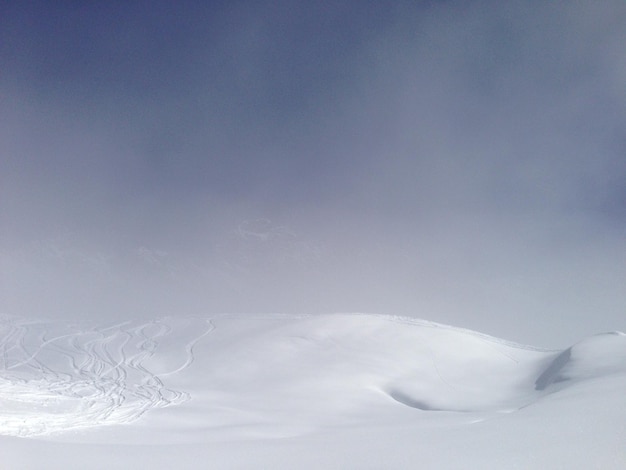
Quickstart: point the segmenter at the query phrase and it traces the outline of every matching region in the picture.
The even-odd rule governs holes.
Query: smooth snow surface
[[[30,321],[8,317],[0,320],[0,450],[1,468],[129,468],[137,464],[155,468],[426,468],[626,468],[626,334],[612,333],[591,336],[563,351],[546,351],[511,343],[471,331],[407,318],[378,315],[337,314],[308,316],[283,315],[165,318],[145,323],[131,322],[99,327]]]

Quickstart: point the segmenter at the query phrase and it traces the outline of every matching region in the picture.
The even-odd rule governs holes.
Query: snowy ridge
[[[221,315],[210,318],[164,318],[147,322],[126,322],[105,327],[83,328],[70,324],[30,321],[3,316],[0,323],[0,434],[24,437],[40,436],[105,425],[131,424],[152,410],[174,406],[162,428],[165,441],[190,430],[206,439],[272,438],[305,435],[328,427],[362,425],[399,420],[420,421],[431,415],[470,414],[470,422],[479,422],[494,414],[517,412],[579,383],[614,375],[626,375],[626,335],[619,333],[592,336],[563,351],[548,351],[513,343],[472,331],[405,317],[366,314],[280,315]],[[181,422],[175,418],[177,408],[190,417]]]
[[[506,345],[511,347],[536,351],[547,352],[555,351],[553,349],[543,348],[519,343],[500,338],[473,330],[432,321],[398,315],[376,314],[365,314],[367,315],[379,317],[393,321],[415,325],[436,328],[447,329],[456,331],[479,337],[485,340],[500,344]],[[346,313],[346,315],[364,315],[357,313]]]

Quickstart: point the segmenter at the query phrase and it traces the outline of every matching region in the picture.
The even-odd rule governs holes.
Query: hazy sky
[[[556,347],[596,332],[626,328],[626,3],[621,0],[597,2],[404,1],[384,2],[335,1],[157,2],[3,2],[0,8],[0,205],[3,311],[14,314],[118,319],[126,316],[226,312],[309,312],[360,311],[408,315],[467,327],[511,339]]]

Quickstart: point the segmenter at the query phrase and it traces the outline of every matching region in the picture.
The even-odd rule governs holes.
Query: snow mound
[[[562,388],[573,383],[626,371],[626,335],[619,331],[591,336],[558,354],[538,378],[535,384],[537,390]]]
[[[302,435],[328,427],[430,419],[437,417],[473,414],[483,419],[485,415],[519,411],[578,383],[626,372],[626,334],[616,333],[592,336],[563,351],[546,351],[507,342],[483,334],[424,321],[383,315],[336,314],[308,316],[291,315],[221,316],[210,318],[165,318],[146,323],[131,322],[100,328],[6,319],[0,323],[0,434],[27,437],[111,424],[129,424],[144,416],[143,423],[159,431],[165,443],[193,433],[194,438],[236,439],[258,437],[269,438]],[[156,413],[147,412],[168,407]]]

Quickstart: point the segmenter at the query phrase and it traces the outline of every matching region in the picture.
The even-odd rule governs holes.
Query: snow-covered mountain
[[[147,322],[131,321],[102,326],[32,321],[5,316],[0,323],[0,445],[5,468],[127,468],[140,464],[154,468],[378,468],[624,468],[626,464],[626,398],[626,334],[615,332],[589,337],[560,352],[518,345],[479,333],[425,321],[385,315],[335,314],[331,315],[226,315],[207,317],[168,317]]]

